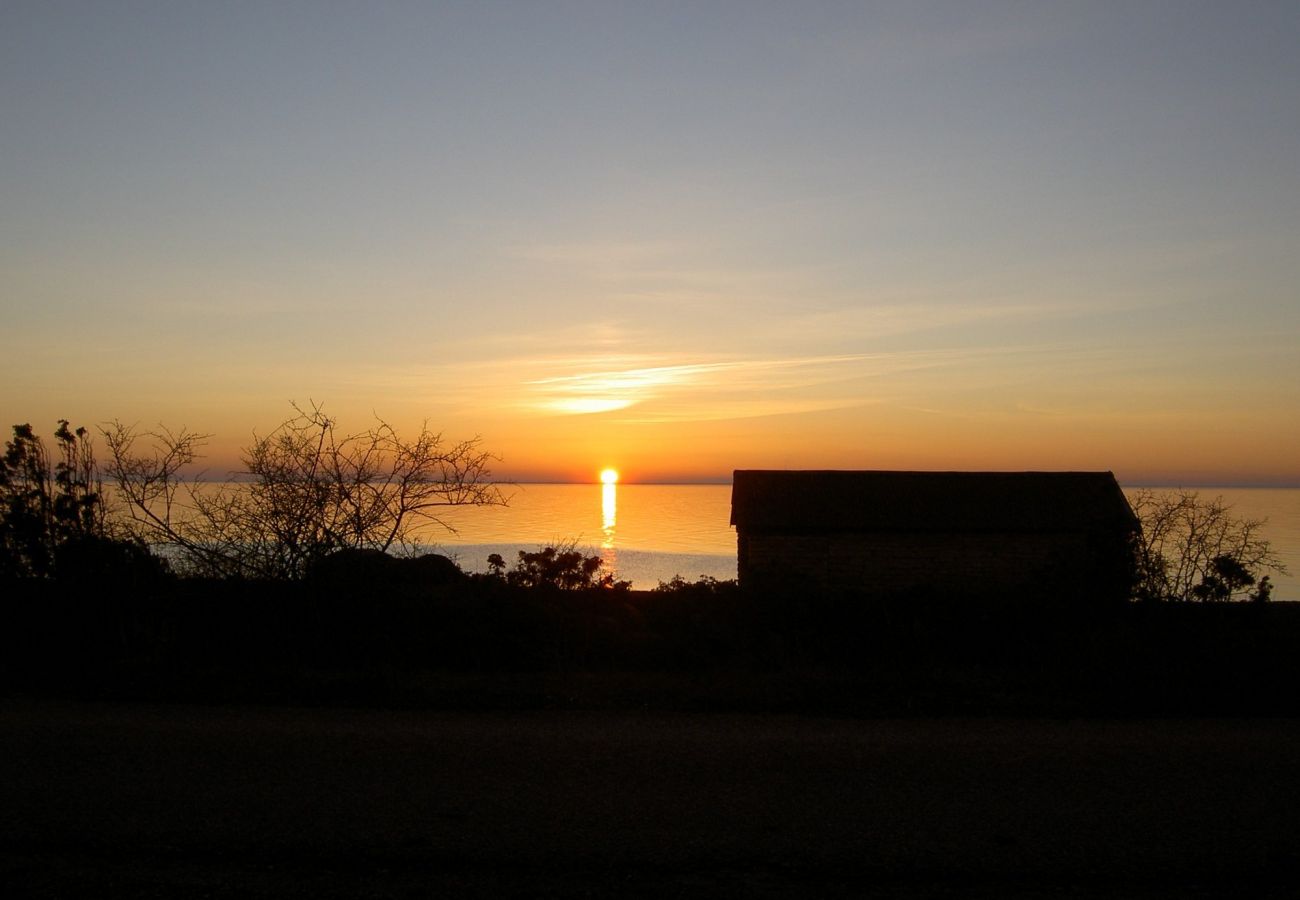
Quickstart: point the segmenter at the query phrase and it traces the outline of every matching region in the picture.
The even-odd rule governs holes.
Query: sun
[[[619,479],[619,475],[618,471],[612,468],[607,468],[600,471],[599,479],[603,484],[610,485],[617,483]]]

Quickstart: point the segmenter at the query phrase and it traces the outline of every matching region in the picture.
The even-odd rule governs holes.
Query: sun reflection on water
[[[617,484],[608,482],[602,485],[602,501],[601,505],[602,515],[603,548],[612,549],[614,544],[617,515]]]

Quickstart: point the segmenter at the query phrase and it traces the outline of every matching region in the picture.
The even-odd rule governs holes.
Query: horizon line
[[[1122,488],[1193,489],[1265,489],[1288,490],[1300,489],[1300,481],[1179,481],[1167,479],[1128,481],[1116,478]],[[732,478],[673,479],[620,480],[612,486],[732,486]],[[503,485],[611,486],[595,480],[574,480],[535,478],[487,480],[484,484]],[[223,478],[204,477],[200,476],[179,480],[196,483],[250,483],[256,480],[250,477],[235,475]],[[809,469],[790,469],[778,471],[870,471],[850,469],[839,470]],[[1002,474],[1004,470],[941,470],[945,471],[994,472]],[[1005,474],[1020,471],[1037,471],[1048,472],[1057,470],[1005,470]],[[873,470],[878,471],[904,471],[900,470]]]

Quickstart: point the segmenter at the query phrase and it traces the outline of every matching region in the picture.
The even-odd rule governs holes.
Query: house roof
[[[731,524],[751,533],[916,532],[1065,532],[1136,528],[1136,518],[1111,472],[958,472],[736,470],[733,477]]]

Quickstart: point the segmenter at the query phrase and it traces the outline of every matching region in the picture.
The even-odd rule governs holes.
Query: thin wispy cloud
[[[728,394],[780,391],[809,387],[836,378],[834,370],[861,360],[859,356],[792,359],[743,360],[693,363],[621,369],[603,369],[536,379],[527,383],[532,403],[537,410],[563,414],[611,412],[667,399],[677,400],[675,413],[660,409],[645,420],[717,418],[719,412],[700,393],[721,392]],[[773,410],[824,406],[825,399],[807,398],[765,404],[751,399],[743,405],[751,416]],[[684,393],[696,395],[698,399],[688,404],[679,403]],[[724,403],[729,408],[737,407],[734,397]]]
[[[709,359],[682,353],[568,352],[487,359],[471,363],[375,369],[357,384],[399,393],[412,400],[428,395],[429,401],[465,411],[489,411],[541,417],[603,415],[624,424],[706,421],[799,413],[862,406],[908,395],[919,381],[930,381],[943,372],[981,373],[992,361],[1057,355],[1060,349],[1004,346],[995,348],[888,351],[875,353],[782,357]]]

